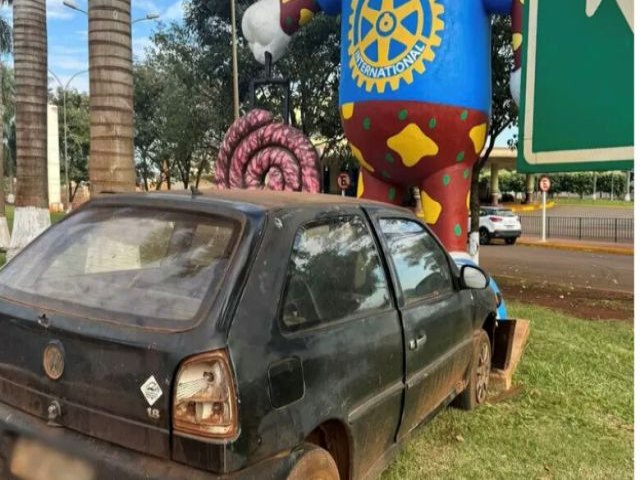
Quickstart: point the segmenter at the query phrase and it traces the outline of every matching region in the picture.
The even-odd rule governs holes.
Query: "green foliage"
[[[90,149],[90,133],[89,100],[88,94],[74,89],[66,90],[67,151],[69,166],[69,180],[78,186],[82,182],[88,180],[88,160]],[[65,131],[64,127],[65,91],[59,86],[50,96],[50,102],[58,107],[59,137],[62,179],[64,179],[65,163]],[[70,189],[70,197],[72,201],[76,190]]]

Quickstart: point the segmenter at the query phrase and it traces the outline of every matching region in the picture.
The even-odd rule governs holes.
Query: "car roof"
[[[259,190],[225,189],[208,188],[199,190],[195,194],[189,190],[177,190],[158,192],[144,192],[124,194],[104,194],[99,198],[103,199],[107,197],[109,202],[114,201],[125,200],[129,198],[154,200],[169,200],[173,199],[186,200],[190,199],[214,203],[224,204],[229,207],[243,210],[248,209],[257,209],[262,211],[304,207],[349,206],[380,206],[406,212],[407,209],[380,202],[328,194],[317,194],[305,192],[294,192]]]

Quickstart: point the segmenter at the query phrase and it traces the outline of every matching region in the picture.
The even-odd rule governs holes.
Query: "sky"
[[[49,70],[56,74],[62,83],[66,84],[76,73],[82,72],[88,69],[88,20],[85,14],[69,8],[63,5],[63,0],[47,0],[48,56],[48,64]],[[132,20],[142,18],[151,13],[156,13],[160,15],[159,21],[166,23],[179,22],[183,20],[183,5],[182,0],[132,0]],[[146,21],[133,24],[133,32],[132,43],[134,59],[143,58],[145,49],[150,43],[150,36],[158,25],[158,21]],[[88,73],[81,73],[72,80],[69,87],[88,92],[89,86]],[[76,4],[82,9],[86,11],[88,7],[87,0],[75,0]],[[11,19],[11,9],[3,7],[0,12],[6,19]],[[50,74],[50,88],[56,88],[57,82]]]

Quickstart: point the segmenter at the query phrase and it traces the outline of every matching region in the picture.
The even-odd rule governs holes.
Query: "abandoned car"
[[[470,264],[458,267],[431,232],[410,211],[378,203],[321,195],[235,191],[112,195],[93,200],[45,232],[0,271],[0,477],[32,480],[165,479],[373,479],[387,466],[397,447],[416,427],[453,401],[467,410],[483,402],[487,392],[496,306],[485,272]]]

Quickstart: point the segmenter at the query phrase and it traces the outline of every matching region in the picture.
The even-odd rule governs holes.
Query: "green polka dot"
[[[390,179],[391,177],[390,173],[386,171],[383,171],[382,174],[383,177],[387,179]]]
[[[465,155],[464,151],[462,151],[458,153],[456,157],[457,162],[462,162],[464,159]]]
[[[390,187],[388,191],[388,197],[389,201],[394,201],[396,197],[396,190],[394,187]]]
[[[288,16],[287,15],[285,22],[288,26],[292,25],[293,21],[292,17]]]
[[[462,229],[460,225],[461,224],[456,224],[454,228],[454,234],[458,237],[460,237],[462,234]]]
[[[398,117],[401,120],[405,120],[408,116],[408,111],[405,109],[404,109],[399,112]]]
[[[365,130],[369,130],[371,126],[371,121],[369,117],[366,117],[363,121],[363,127]]]
[[[460,115],[460,117],[463,121],[467,119],[468,117],[468,110],[463,110]]]
[[[463,172],[463,176],[466,180],[469,176],[469,169],[465,169]]]
[[[431,118],[428,125],[430,126],[428,127],[432,129],[436,127],[437,123],[437,122],[435,118]]]
[[[392,164],[395,163],[395,160],[392,154],[390,153],[386,153],[385,155],[385,159],[388,163]]]
[[[443,178],[443,183],[446,187],[450,182],[450,176],[447,174],[445,174]]]

